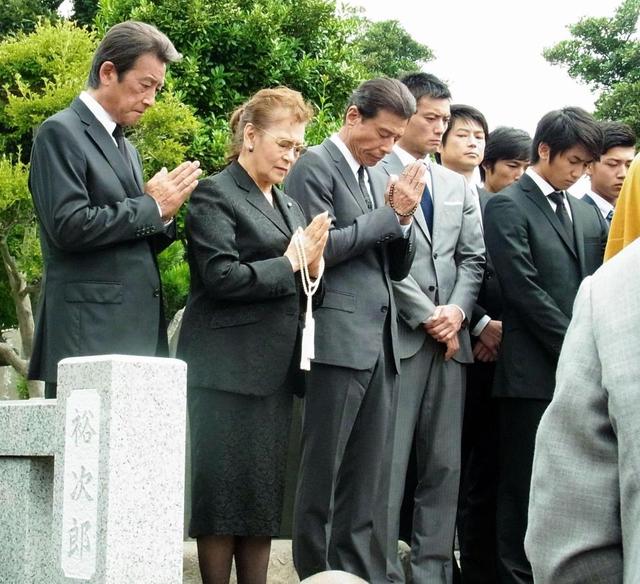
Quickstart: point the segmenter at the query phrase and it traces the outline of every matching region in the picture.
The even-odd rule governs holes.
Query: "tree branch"
[[[28,371],[28,361],[21,358],[15,350],[7,342],[0,342],[0,360],[4,361],[14,368],[19,374],[26,378]]]

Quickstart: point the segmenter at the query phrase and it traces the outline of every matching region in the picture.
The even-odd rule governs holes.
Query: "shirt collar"
[[[591,197],[605,218],[609,213],[614,210],[614,206],[608,201],[598,194],[591,189],[587,194]]]
[[[394,152],[398,157],[403,166],[405,166],[419,160],[396,143],[393,147]],[[421,159],[426,165],[429,170],[430,168],[430,160],[428,155]]]
[[[82,101],[110,135],[112,136],[115,128],[117,124],[111,117],[103,107],[91,94],[86,91],[82,91],[78,97]]]
[[[525,171],[540,189],[545,197],[548,197],[551,193],[556,192],[556,189],[543,178],[530,166]]]

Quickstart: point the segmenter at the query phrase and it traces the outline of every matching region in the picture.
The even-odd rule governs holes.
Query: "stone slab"
[[[186,364],[179,360],[111,355],[66,359],[59,364],[58,383],[58,403],[62,420],[68,420],[61,432],[66,446],[56,461],[66,472],[55,472],[53,539],[55,582],[89,582],[93,584],[121,584],[125,582],[143,582],[147,584],[175,584],[181,581],[183,548],[182,538],[184,482],[186,401]],[[92,462],[92,448],[97,452],[98,464]],[[93,510],[97,510],[97,518],[92,517]],[[98,398],[85,399],[90,394]]]
[[[58,424],[56,417],[56,400],[31,399],[29,400],[12,400],[0,401],[0,456],[54,456],[59,447]]]

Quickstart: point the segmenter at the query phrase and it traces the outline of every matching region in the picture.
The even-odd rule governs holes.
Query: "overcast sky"
[[[568,105],[576,105],[593,112],[594,96],[587,87],[571,79],[563,68],[549,65],[542,56],[542,50],[570,36],[566,27],[584,16],[612,16],[622,0],[537,0],[533,2],[518,0],[480,0],[472,1],[450,0],[349,0],[349,4],[363,7],[367,17],[373,20],[397,19],[416,40],[427,45],[434,51],[436,58],[423,68],[448,82],[455,102],[473,105],[484,113],[491,129],[503,124],[519,127],[533,134],[537,122],[547,111]]]

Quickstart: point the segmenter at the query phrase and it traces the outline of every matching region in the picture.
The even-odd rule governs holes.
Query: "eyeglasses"
[[[307,152],[308,148],[305,144],[301,144],[289,139],[278,137],[264,129],[257,126],[255,126],[256,128],[274,139],[275,143],[282,149],[285,151],[289,151],[293,149],[295,157],[298,157],[302,155]]]

